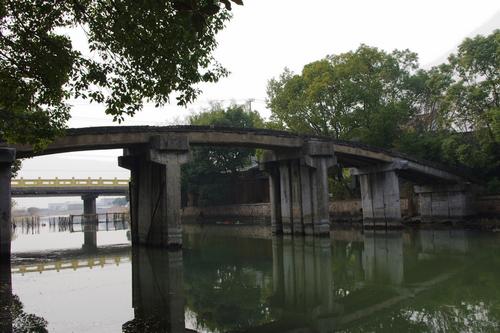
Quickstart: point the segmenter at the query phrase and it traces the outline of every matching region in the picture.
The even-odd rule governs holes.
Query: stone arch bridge
[[[329,234],[328,198],[328,169],[339,163],[344,167],[352,168],[352,173],[360,178],[364,222],[366,226],[379,227],[397,226],[401,219],[399,178],[408,178],[420,185],[416,187],[423,216],[447,215],[459,218],[469,214],[468,193],[465,189],[466,179],[452,170],[398,153],[352,142],[339,141],[324,137],[299,135],[281,131],[197,126],[124,126],[120,127],[93,127],[67,130],[66,135],[57,139],[43,151],[34,151],[31,146],[23,145],[6,146],[0,149],[0,211],[3,215],[1,225],[7,225],[6,221],[10,195],[10,166],[15,157],[22,158],[68,152],[123,148],[123,156],[119,157],[119,165],[132,171],[130,184],[132,232],[133,243],[167,246],[181,245],[180,200],[180,166],[189,160],[190,147],[195,145],[261,148],[265,150],[260,166],[269,173],[273,232],[291,234]],[[1,237],[7,237],[3,231]]]

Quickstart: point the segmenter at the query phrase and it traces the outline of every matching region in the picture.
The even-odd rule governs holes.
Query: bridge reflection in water
[[[45,270],[81,267],[127,263],[131,257],[133,318],[122,324],[122,332],[185,332],[187,325],[203,331],[240,332],[328,332],[340,330],[348,332],[354,327],[379,332],[378,324],[396,331],[393,320],[401,320],[409,328],[415,316],[425,310],[430,317],[435,300],[432,295],[438,291],[442,293],[446,288],[461,289],[476,273],[466,275],[479,260],[482,247],[472,252],[471,238],[462,231],[425,231],[414,233],[372,231],[331,242],[329,238],[275,237],[272,241],[262,240],[210,238],[202,234],[186,236],[184,251],[171,252],[159,249],[134,247],[121,254],[106,255],[100,260],[96,254],[78,260],[78,264],[72,266],[68,263],[46,264]],[[443,327],[458,327],[457,321],[475,318],[461,312],[460,306],[468,307],[472,300],[466,295],[445,302],[451,314],[440,317],[438,321],[444,321]],[[10,273],[4,270],[0,278],[6,287],[3,291],[9,293]],[[427,319],[436,329],[443,323]],[[21,269],[14,267],[12,273],[22,273]],[[424,304],[421,308],[411,304]],[[482,288],[473,283],[472,288]],[[24,273],[33,271],[25,268]],[[189,319],[189,312],[195,318]]]
[[[184,296],[182,251],[173,252],[135,247],[131,250],[133,254],[132,269],[132,302],[134,310],[134,319],[123,325],[123,332],[141,332],[145,331],[158,332],[185,332],[184,309],[185,301]]]
[[[398,309],[398,305],[440,285],[452,278],[462,269],[459,259],[451,269],[427,271],[427,276],[413,279],[417,265],[411,260],[432,262],[444,252],[454,250],[458,241],[461,249],[467,249],[467,241],[463,233],[428,231],[412,237],[401,232],[373,232],[362,235],[362,243],[347,242],[341,247],[332,247],[330,239],[309,237],[276,237],[272,239],[271,270],[260,271],[246,250],[236,250],[239,261],[233,260],[235,254],[221,253],[215,248],[213,253],[200,254],[200,243],[208,251],[206,240],[194,238],[186,242],[193,250],[185,249],[187,262],[182,265],[182,253],[150,249],[134,248],[132,265],[133,279],[133,302],[135,318],[123,325],[124,332],[140,332],[146,327],[154,327],[157,332],[184,332],[184,314],[186,308],[197,315],[198,324],[202,330],[218,330],[224,332],[294,332],[300,328],[302,332],[329,332],[343,329],[372,318],[375,313]],[[419,252],[407,253],[408,267],[405,267],[403,253],[405,242],[411,242]],[[267,255],[265,250],[254,249],[253,253],[262,265],[260,257]]]
[[[12,267],[12,274],[21,274],[34,273],[36,272],[42,274],[43,272],[69,270],[87,269],[102,268],[107,265],[114,265],[119,266],[120,264],[132,262],[130,254],[117,254],[112,256],[108,255],[91,256],[83,258],[76,258],[65,260],[60,260],[45,262],[30,264],[16,265]]]

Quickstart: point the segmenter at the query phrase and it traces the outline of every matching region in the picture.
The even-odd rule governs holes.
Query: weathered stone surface
[[[97,234],[98,222],[96,214],[96,200],[99,195],[93,194],[87,194],[82,196],[83,204],[83,212],[84,216],[82,220],[82,227],[84,235],[84,243],[82,248],[87,251],[92,251],[97,249]]]
[[[439,184],[434,185],[416,186],[414,188],[415,192],[418,196],[419,206],[419,213],[423,221],[456,220],[461,220],[473,215],[477,212],[474,205],[475,199],[474,191],[468,186],[464,184],[447,185]]]
[[[395,171],[385,171],[387,172],[367,173],[361,173],[360,178],[361,194],[364,226],[368,228],[392,228],[401,226],[401,210],[399,186],[399,182],[398,177]]]
[[[279,167],[275,164],[269,167],[267,171],[269,175],[269,182],[270,204],[271,226],[272,234],[279,234],[283,233],[283,226],[281,216],[281,191],[280,182]]]
[[[0,262],[10,262],[11,245],[11,241],[11,167],[15,157],[15,150],[10,148],[0,147]]]
[[[292,211],[292,215],[293,233],[301,236],[304,232],[303,222],[302,199],[302,192],[308,189],[302,189],[300,170],[300,160],[293,160],[290,162],[291,170],[291,184],[292,192],[291,190]]]
[[[15,160],[16,156],[16,150],[12,148],[4,147],[0,147],[0,163],[6,163],[10,164],[11,163]]]
[[[165,126],[161,127],[145,126],[124,126],[122,127],[98,127],[74,129],[69,129],[66,136],[58,138],[43,151],[35,152],[31,146],[25,145],[14,145],[20,158],[65,152],[88,150],[126,148],[133,148],[143,146],[147,146],[151,143],[160,149],[184,149],[187,142],[183,139],[174,139],[180,137],[187,138],[188,145],[203,145],[248,147],[270,149],[276,152],[275,160],[282,160],[307,156],[328,155],[333,150],[339,161],[346,167],[362,167],[404,160],[408,162],[406,169],[408,178],[416,174],[425,177],[443,179],[454,182],[458,181],[462,178],[458,172],[436,164],[416,159],[400,153],[358,143],[335,140],[330,138],[301,135],[280,131],[275,131],[259,129],[226,128],[207,126]]]
[[[280,176],[280,186],[281,212],[282,226],[284,234],[291,234],[293,230],[292,225],[292,193],[291,182],[290,167],[289,162],[285,161],[280,162],[279,168]]]
[[[81,197],[83,201],[83,214],[96,214],[96,200],[98,196],[97,194],[86,194]]]
[[[163,247],[175,248],[182,246],[181,203],[181,181],[180,168],[182,164],[188,161],[189,153],[177,150],[159,150],[151,149],[149,150],[137,151],[138,155],[123,156],[119,161],[121,165],[131,168],[131,209],[132,237],[133,243]]]
[[[329,235],[330,226],[329,213],[329,202],[328,179],[328,169],[330,165],[330,158],[319,158],[316,162],[317,167],[313,171],[311,179],[313,208],[313,227],[315,235]]]
[[[274,169],[275,175],[270,175],[270,187],[272,192],[274,184],[278,182],[272,178],[279,177],[280,192],[271,197],[271,206],[276,206],[275,200],[279,199],[280,203],[282,228],[284,234],[309,235],[328,235],[330,230],[329,215],[328,168],[335,164],[335,159],[331,156],[315,156],[310,158],[311,163],[314,167],[305,163],[305,159],[294,159],[262,163],[261,167],[270,173],[273,165],[279,165],[279,168]]]
[[[335,152],[335,145],[330,141],[311,140],[305,142],[303,148],[303,155],[318,156],[333,156]]]
[[[359,168],[355,168],[351,169],[351,175],[357,176],[371,174],[387,172],[392,171],[403,170],[408,168],[408,161],[398,159],[390,163],[379,164],[373,165],[367,167]]]
[[[308,235],[312,235],[314,232],[313,220],[314,221],[313,207],[312,192],[313,190],[311,182],[312,182],[312,174],[314,171],[310,168],[304,165],[300,165],[300,184],[301,192],[300,190],[301,200],[302,226],[304,234]]]
[[[183,135],[172,133],[174,134],[168,134],[164,136],[159,136],[159,135],[151,137],[150,142],[150,147],[154,149],[160,150],[181,151],[189,151],[189,143],[187,135]]]

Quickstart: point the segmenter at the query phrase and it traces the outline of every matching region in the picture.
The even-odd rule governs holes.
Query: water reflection
[[[332,256],[330,239],[321,238],[299,238],[286,237],[273,239],[273,264],[274,304],[291,314],[307,315],[311,317],[316,317],[326,313],[330,313],[334,310],[333,301],[334,288],[333,273],[331,269]]]
[[[43,333],[48,332],[46,328],[48,323],[45,319],[36,315],[27,313],[23,309],[24,307],[18,296],[12,293],[12,287],[11,268],[10,264],[0,264],[0,332],[4,333],[17,332],[32,332]]]
[[[31,234],[39,234],[40,232],[40,220],[37,216],[32,218],[27,218],[19,219],[12,224],[12,233]]]
[[[186,313],[194,315],[192,326],[198,331],[209,332],[230,332],[261,325],[270,321],[274,318],[274,309],[271,305],[271,298],[273,294],[273,285],[271,272],[272,264],[272,252],[269,240],[225,237],[210,237],[202,233],[201,235],[189,235],[184,240],[184,280],[186,295]]]
[[[69,250],[66,254],[67,258],[63,259],[52,260],[44,262],[38,262],[15,265],[12,269],[12,274],[21,274],[38,273],[40,274],[53,271],[59,272],[65,270],[71,270],[75,271],[79,269],[87,269],[102,268],[107,265],[113,265],[118,266],[121,264],[128,264],[131,262],[131,258],[128,252],[129,248],[116,248],[117,253],[104,255],[98,253],[94,253],[94,251],[73,253],[74,257],[72,259]]]
[[[430,230],[418,232],[371,232],[346,234],[336,239],[288,237],[277,237],[270,240],[241,238],[218,237],[201,233],[185,235],[183,252],[170,252],[158,249],[132,248],[131,263],[126,260],[128,253],[108,256],[101,263],[99,254],[89,254],[76,260],[83,270],[112,262],[118,257],[125,268],[129,269],[133,282],[127,282],[121,293],[131,296],[133,313],[128,313],[116,326],[124,332],[185,332],[189,328],[199,332],[398,332],[406,331],[425,332],[500,332],[500,259],[497,255],[500,245],[498,237],[461,231]],[[9,306],[5,300],[13,299],[10,284],[10,274],[0,274],[2,281],[2,307]],[[53,272],[71,268],[71,262],[62,260],[58,263],[46,263],[46,270]],[[14,326],[17,319],[2,312],[2,325]],[[92,280],[100,281],[103,270],[93,269]],[[93,294],[92,281],[87,293]],[[29,275],[30,269],[25,269],[23,274]],[[52,317],[44,315],[50,323]],[[35,302],[29,298],[23,302]]]
[[[81,227],[84,234],[84,244],[82,245],[82,249],[86,251],[95,251],[97,248],[97,232],[99,225],[97,219],[87,218],[86,220],[82,221]],[[71,228],[75,225],[71,224]]]
[[[499,324],[492,318],[499,318],[495,303],[478,302],[464,295],[458,297],[464,289],[483,289],[476,281],[470,286],[468,271],[471,264],[469,240],[465,232],[429,231],[412,234],[373,231],[353,238],[361,241],[332,241],[324,238],[275,237],[269,242],[192,238],[187,243],[183,274],[181,254],[137,249],[133,257],[133,292],[135,319],[123,326],[125,332],[143,331],[147,328],[160,332],[183,332],[185,323],[183,313],[194,313],[197,330],[212,332],[330,332],[336,331],[349,332],[397,332],[411,330],[436,332],[452,330],[468,332],[495,331]],[[184,304],[183,291],[186,296],[186,310]]]
[[[42,217],[33,221],[19,221],[13,226],[12,233],[12,253],[45,251],[49,249],[59,250],[73,248],[82,248],[86,251],[95,251],[98,246],[105,245],[129,243],[127,233],[129,230],[129,223],[126,214],[100,214],[98,215],[87,215],[79,219],[75,219],[70,216],[48,217]]]
[[[129,333],[136,332],[165,332],[178,333],[185,332],[184,309],[183,272],[182,251],[171,252],[159,249],[135,248],[132,251],[132,300],[134,311],[134,319],[123,324],[123,332]]]
[[[372,282],[386,283],[390,284],[399,285],[403,282],[404,276],[403,241],[403,233],[400,231],[388,231],[366,230],[364,234],[363,268],[366,280]]]
[[[11,309],[12,303],[12,285],[10,268],[10,264],[0,264],[0,332],[12,332],[12,313]]]
[[[467,236],[465,230],[422,230],[417,234],[420,240],[419,242],[423,253],[440,253],[465,254],[468,252],[469,246]]]

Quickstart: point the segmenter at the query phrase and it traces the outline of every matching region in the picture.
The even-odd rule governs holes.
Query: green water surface
[[[49,252],[42,256],[34,256],[30,253],[15,253],[11,268],[1,270],[3,318],[1,318],[3,330],[26,331],[26,326],[38,324],[38,331],[61,332],[183,332],[190,330],[200,332],[500,332],[500,235],[457,230],[383,231],[338,231],[330,238],[278,237],[263,239],[208,234],[202,231],[185,235],[183,252],[174,252],[155,249],[103,246],[95,253],[85,253],[78,249]],[[24,307],[15,313],[5,310],[12,305]]]

